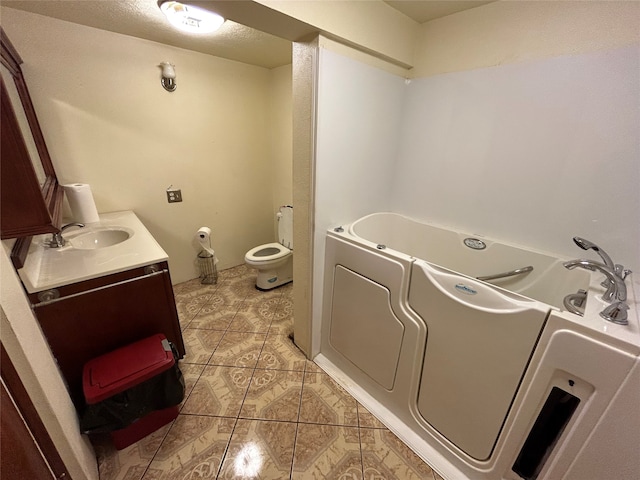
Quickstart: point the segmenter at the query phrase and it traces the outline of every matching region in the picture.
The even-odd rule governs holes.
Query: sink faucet
[[[627,295],[627,291],[624,279],[608,266],[604,264],[590,260],[582,259],[568,261],[563,263],[563,266],[568,269],[573,269],[577,267],[583,268],[592,271],[599,271],[605,275],[611,286],[603,296],[604,300],[610,303],[615,300],[622,302],[626,301]]]
[[[52,237],[47,244],[51,248],[58,248],[62,247],[66,244],[66,240],[62,237],[62,232],[71,227],[79,227],[81,228],[86,226],[82,223],[73,222],[68,224],[61,227],[60,231],[52,234]]]

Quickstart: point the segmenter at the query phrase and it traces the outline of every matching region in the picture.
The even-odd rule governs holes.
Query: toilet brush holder
[[[215,256],[210,253],[205,251],[201,251],[197,256],[197,260],[200,274],[201,284],[217,284],[218,274],[215,260]]]

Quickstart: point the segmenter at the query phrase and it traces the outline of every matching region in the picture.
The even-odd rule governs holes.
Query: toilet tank
[[[279,243],[293,251],[293,206],[283,206],[279,208],[278,219],[278,239]]]

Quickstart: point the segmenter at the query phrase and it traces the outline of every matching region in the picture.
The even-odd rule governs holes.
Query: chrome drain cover
[[[486,243],[480,239],[474,238],[469,237],[464,239],[464,244],[468,247],[477,250],[482,250],[486,248]]]

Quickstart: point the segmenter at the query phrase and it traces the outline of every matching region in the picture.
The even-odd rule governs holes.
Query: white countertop
[[[35,236],[32,241],[24,267],[17,271],[29,294],[111,274],[167,260],[168,256],[142,223],[131,210],[100,214],[100,222],[88,224],[82,228],[70,228],[64,232],[63,236],[68,243],[62,248],[51,248],[45,245],[51,238],[50,234]],[[112,228],[117,228],[128,231],[131,236],[122,243],[102,248],[90,250],[74,248],[72,244],[74,238],[87,233]]]

